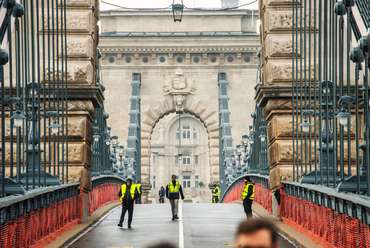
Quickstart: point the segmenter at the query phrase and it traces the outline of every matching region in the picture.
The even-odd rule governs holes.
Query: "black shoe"
[[[174,221],[175,220],[175,216],[173,214],[172,220]]]
[[[131,229],[132,228],[131,225],[128,225],[128,229]]]
[[[175,215],[175,219],[179,219],[177,215]]]
[[[120,227],[123,227],[122,223],[118,223],[119,228]]]

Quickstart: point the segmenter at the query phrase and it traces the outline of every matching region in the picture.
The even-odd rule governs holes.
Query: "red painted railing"
[[[54,203],[45,207],[24,215],[15,220],[12,220],[0,226],[0,247],[4,248],[21,247],[32,247],[39,248],[44,247],[67,231],[71,229],[81,222],[84,203],[82,190],[78,195],[56,203]],[[118,196],[118,192],[120,185],[116,183],[105,183],[93,189],[89,194],[89,211],[90,215],[97,209],[110,202],[119,200]]]

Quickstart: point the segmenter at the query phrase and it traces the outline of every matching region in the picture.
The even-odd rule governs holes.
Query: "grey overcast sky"
[[[118,8],[102,3],[107,2],[113,4],[125,7],[134,8],[165,8],[169,6],[173,3],[173,0],[100,0],[103,1],[100,6],[102,10],[119,9]],[[195,8],[221,8],[221,0],[183,0],[184,6],[191,8],[197,7]],[[245,9],[258,9],[258,0],[257,2],[243,7],[241,8]],[[239,6],[245,4],[252,2],[254,0],[239,0]],[[181,3],[181,0],[175,0],[175,3]]]

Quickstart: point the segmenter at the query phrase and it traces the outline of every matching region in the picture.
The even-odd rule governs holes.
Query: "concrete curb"
[[[279,232],[280,232],[292,241],[303,248],[321,248],[321,246],[315,243],[310,239],[296,230],[285,224],[285,223],[271,215],[269,212],[262,207],[256,204],[252,204],[252,211],[260,217],[262,217],[268,219],[273,222],[276,226]],[[242,204],[242,201],[235,201],[231,203],[237,203]]]
[[[105,205],[101,208],[97,210],[90,216],[85,219],[79,224],[77,226],[66,232],[46,246],[46,248],[62,248],[64,247],[79,235],[83,233],[85,231],[92,225],[98,221],[103,216],[107,213],[112,209],[120,205],[122,203],[120,202],[112,202]]]

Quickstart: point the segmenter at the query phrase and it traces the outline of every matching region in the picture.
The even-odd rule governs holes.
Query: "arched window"
[[[198,136],[198,134],[197,130],[193,127],[193,139],[196,140],[197,140]]]
[[[190,125],[188,124],[184,124],[182,128],[182,134],[183,132],[182,138],[185,139],[190,139]]]
[[[184,165],[190,165],[191,160],[190,157],[190,153],[188,152],[184,152],[182,156],[183,164]]]

